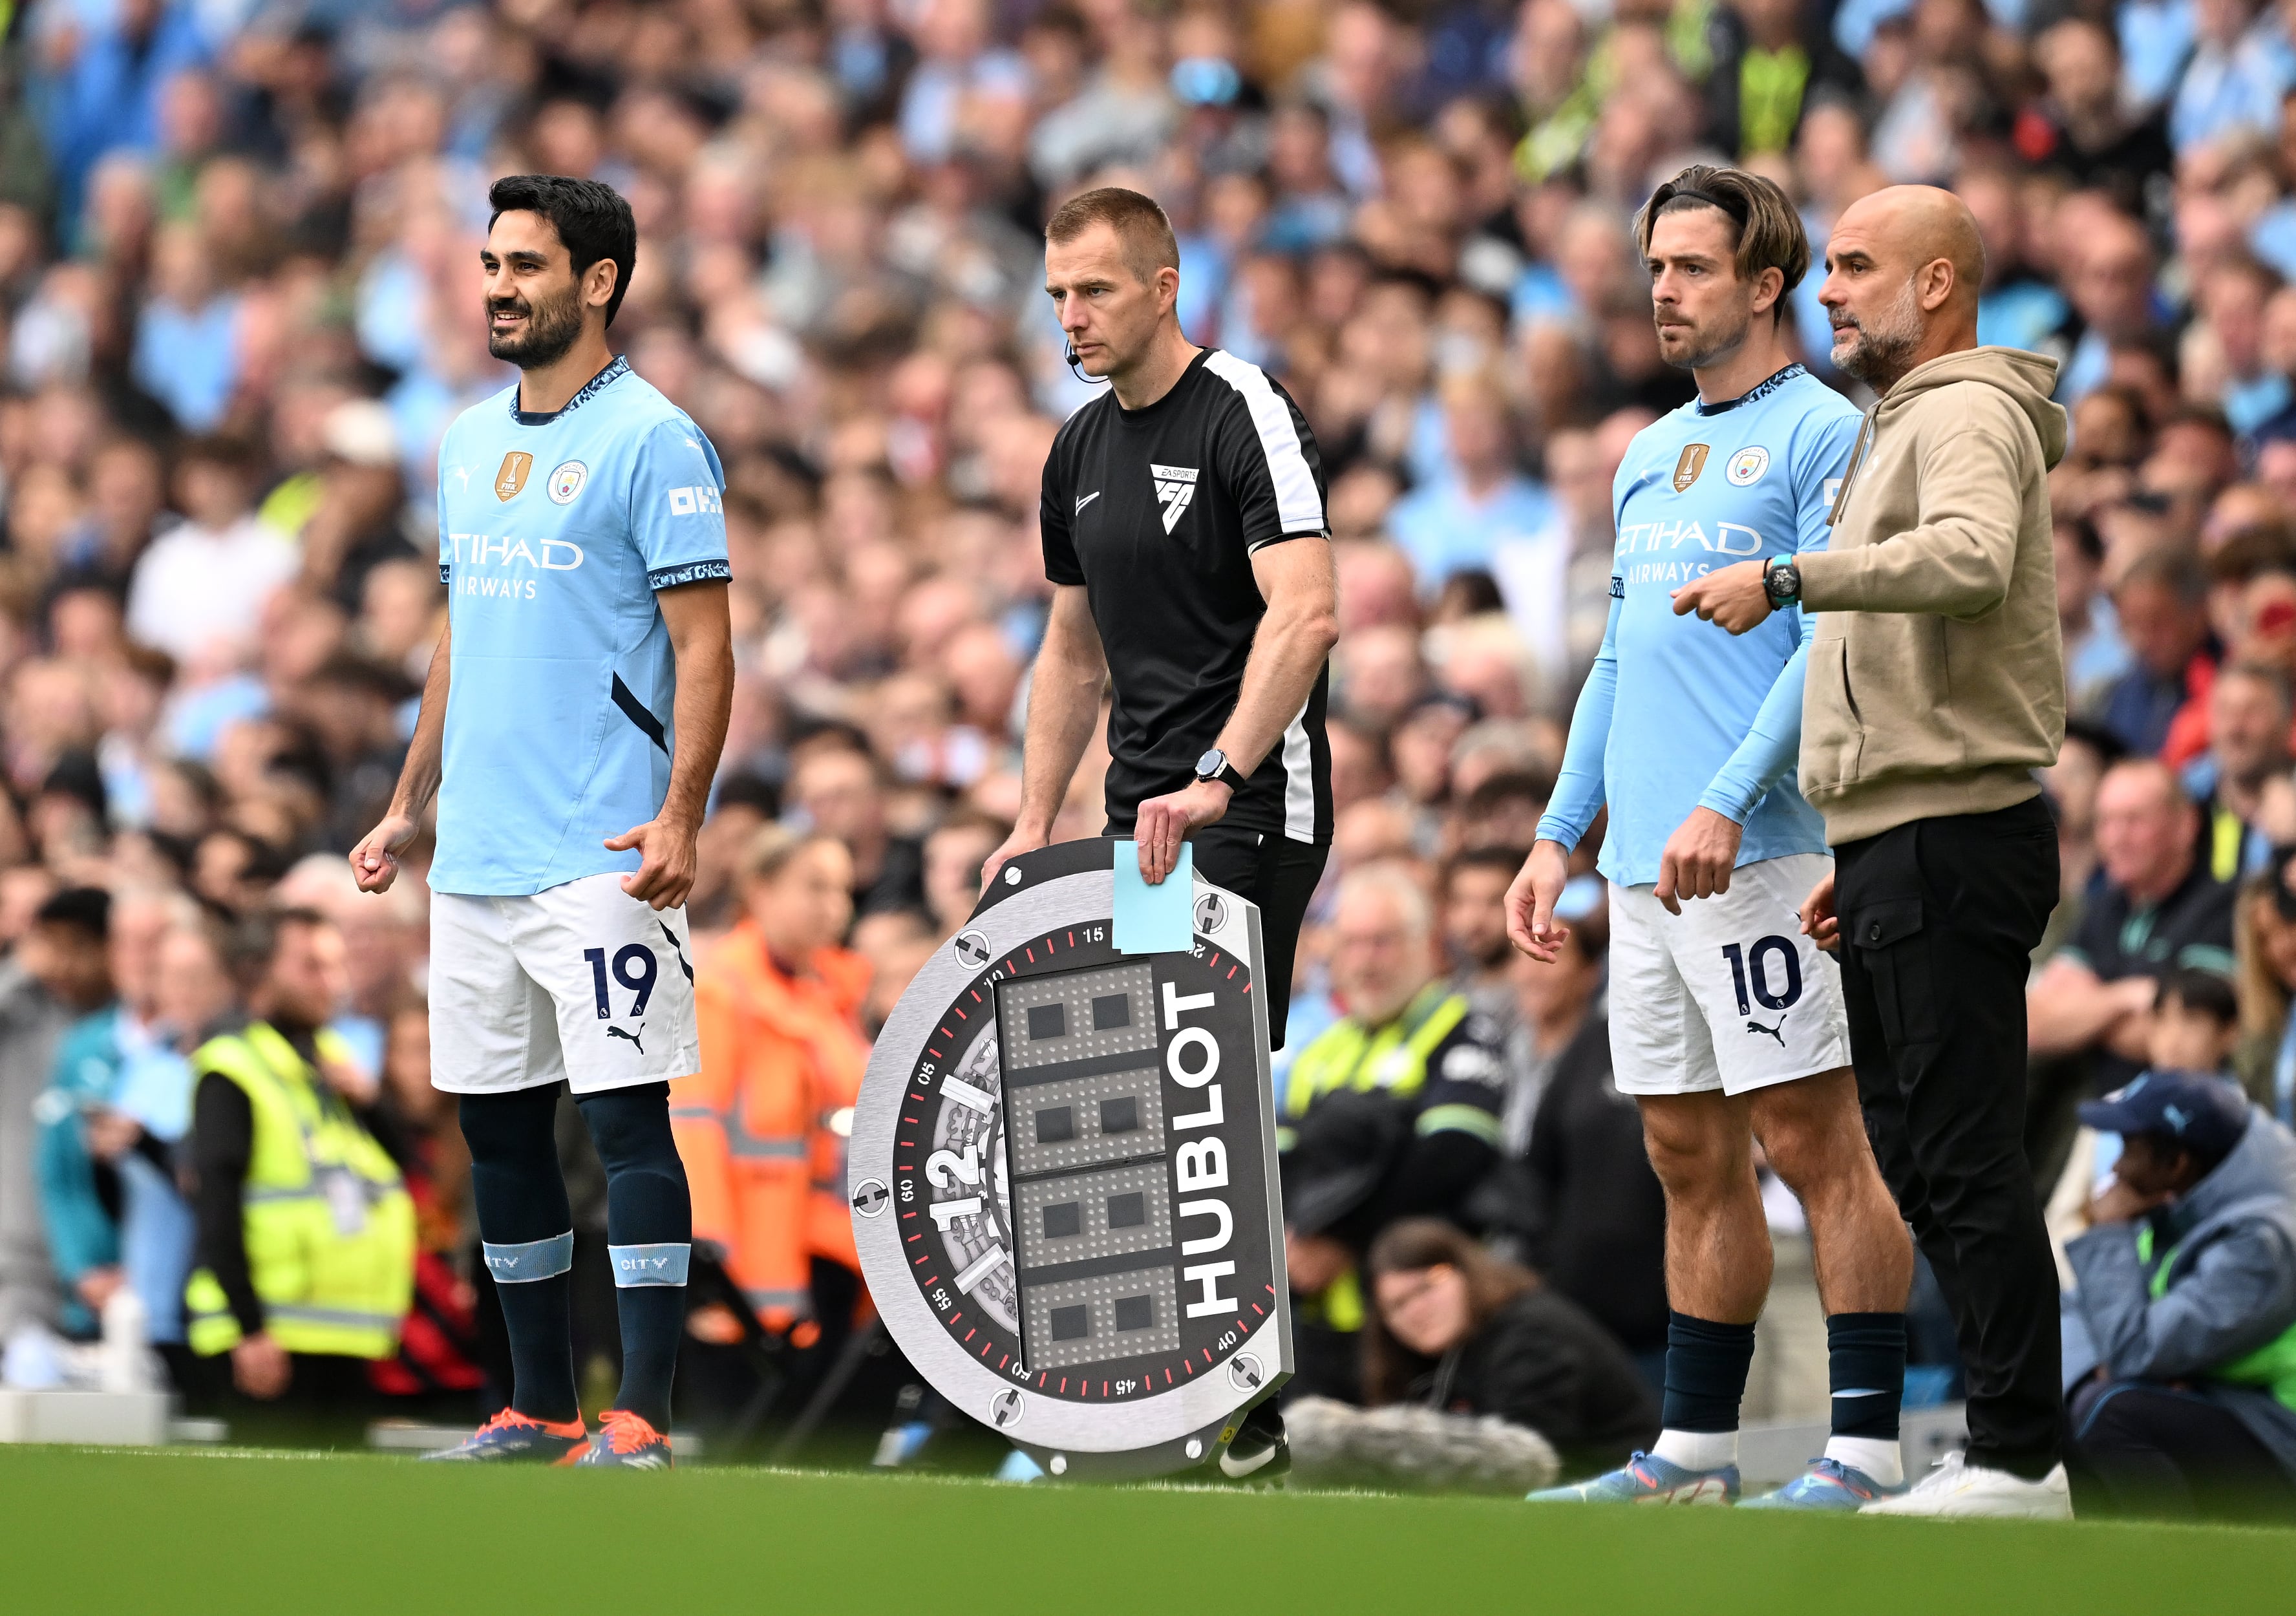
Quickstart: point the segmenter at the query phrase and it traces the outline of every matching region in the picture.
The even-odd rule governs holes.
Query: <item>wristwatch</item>
[[[1216,747],[1205,751],[1197,761],[1194,778],[1199,782],[1218,781],[1227,785],[1232,791],[1240,792],[1246,783],[1246,776],[1234,767],[1222,750]]]
[[[1780,554],[1771,557],[1766,565],[1763,576],[1765,592],[1773,607],[1784,607],[1799,600],[1801,588],[1801,578],[1794,557],[1789,554]]]

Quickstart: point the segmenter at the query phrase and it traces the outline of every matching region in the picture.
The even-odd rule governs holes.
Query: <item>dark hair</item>
[[[489,232],[504,211],[530,211],[548,220],[569,251],[577,280],[601,259],[612,261],[617,279],[605,308],[605,324],[611,327],[627,291],[636,261],[636,229],[629,203],[612,188],[600,182],[559,176],[521,175],[497,179],[489,189]]]
[[[1554,775],[1542,766],[1505,770],[1496,773],[1477,784],[1461,805],[1463,813],[1469,817],[1481,817],[1510,801],[1533,801],[1543,807],[1551,800],[1556,783]]]
[[[2232,1028],[2240,1018],[2236,992],[2231,981],[2218,972],[2185,965],[2169,971],[2161,981],[2157,1000],[2163,1005],[2173,999],[2189,1011],[2207,1017],[2222,1028]]]
[[[192,437],[184,440],[176,451],[176,463],[178,469],[194,463],[213,465],[251,479],[260,472],[263,458],[260,447],[242,436],[217,433]]]
[[[2296,536],[2285,521],[2268,520],[2235,529],[2207,553],[2204,563],[2209,578],[2217,582],[2243,584],[2267,573],[2296,571]]]
[[[1415,1218],[1393,1223],[1373,1243],[1365,1266],[1366,1291],[1383,1275],[1419,1272],[1443,1265],[1458,1269],[1465,1281],[1469,1301],[1468,1335],[1477,1333],[1501,1308],[1541,1284],[1537,1276],[1523,1267],[1497,1257],[1449,1223],[1433,1218]],[[1425,1362],[1389,1334],[1374,1295],[1365,1295],[1362,1382],[1366,1404],[1374,1407],[1397,1402],[1406,1396],[1414,1372]]]
[[[990,836],[1000,843],[1012,833],[1013,823],[984,809],[966,805],[960,805],[953,809],[927,833],[928,837],[953,832],[974,832]]]
[[[1122,244],[1127,265],[1141,281],[1151,281],[1160,267],[1177,268],[1179,262],[1176,234],[1166,213],[1153,199],[1133,190],[1112,186],[1086,191],[1062,204],[1050,217],[1044,230],[1047,242],[1065,246],[1095,225],[1105,225],[1113,229]]]
[[[307,906],[289,906],[257,912],[242,920],[232,930],[224,945],[226,969],[243,991],[252,988],[266,975],[288,935],[294,931],[332,927],[334,923],[322,912]]]
[[[111,900],[110,893],[102,888],[82,886],[62,889],[43,902],[33,915],[34,924],[56,926],[74,931],[100,944],[108,939]]]
[[[1634,223],[1640,252],[1647,258],[1656,222],[1662,216],[1705,207],[1718,209],[1731,221],[1735,274],[1749,283],[1773,267],[1780,271],[1784,281],[1771,311],[1775,322],[1784,320],[1788,295],[1806,275],[1811,257],[1807,234],[1791,199],[1774,181],[1742,169],[1693,163],[1658,187]]]
[[[2147,550],[2139,554],[2128,566],[2112,593],[2116,595],[2125,590],[2148,585],[2164,588],[2188,608],[2204,605],[2209,591],[2209,579],[2195,558],[2183,548],[2171,546]]]
[[[2054,532],[2065,535],[2082,558],[2093,565],[2101,563],[2103,558],[2103,546],[2094,522],[2085,514],[2059,514],[2054,519]]]
[[[1438,883],[1438,892],[1447,898],[1454,878],[1463,870],[1481,869],[1506,874],[1511,879],[1520,869],[1528,855],[1523,849],[1496,845],[1465,848],[1453,855],[1443,865]]]

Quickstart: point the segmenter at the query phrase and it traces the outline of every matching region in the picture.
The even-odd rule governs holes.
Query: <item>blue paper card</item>
[[[1112,940],[1119,953],[1128,954],[1185,951],[1192,946],[1193,846],[1183,841],[1175,870],[1158,886],[1148,886],[1141,877],[1136,842],[1121,839],[1113,843],[1114,904]]]

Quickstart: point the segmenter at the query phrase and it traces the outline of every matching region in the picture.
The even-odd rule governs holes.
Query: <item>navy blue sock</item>
[[[555,1149],[554,1120],[559,1091],[555,1085],[506,1093],[460,1095],[459,1120],[472,1158],[472,1185],[485,1257],[503,1312],[513,1368],[511,1408],[531,1417],[560,1423],[579,1417],[570,1335],[570,1278],[572,1247],[570,1211]]]
[[[623,1352],[622,1382],[614,1406],[636,1413],[660,1431],[668,1432],[676,1352],[684,1331],[692,1208],[685,1175],[675,1145],[668,1117],[668,1086],[662,1082],[579,1097],[578,1103],[608,1175],[609,1254],[613,1265]]]
[[[1896,1441],[1899,1436],[1899,1415],[1906,1354],[1906,1324],[1903,1313],[1841,1313],[1828,1317],[1829,1377],[1832,1398],[1832,1435]]]
[[[1669,1311],[1661,1426],[1669,1431],[1710,1433],[1734,1432],[1738,1429],[1740,1407],[1755,1345],[1755,1325],[1711,1322]]]

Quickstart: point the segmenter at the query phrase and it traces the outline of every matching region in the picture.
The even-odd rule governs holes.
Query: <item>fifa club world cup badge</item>
[[[1169,899],[1187,905],[1187,945],[1156,953],[1119,950],[1113,860],[1131,849],[1102,838],[1056,845],[1019,857],[1003,866],[964,928],[918,973],[878,1039],[855,1112],[847,1187],[861,1266],[886,1326],[916,1370],[953,1404],[1024,1448],[1052,1475],[1117,1477],[1177,1472],[1217,1458],[1249,1407],[1272,1393],[1293,1371],[1264,994],[1259,914],[1251,904],[1201,881]]]

